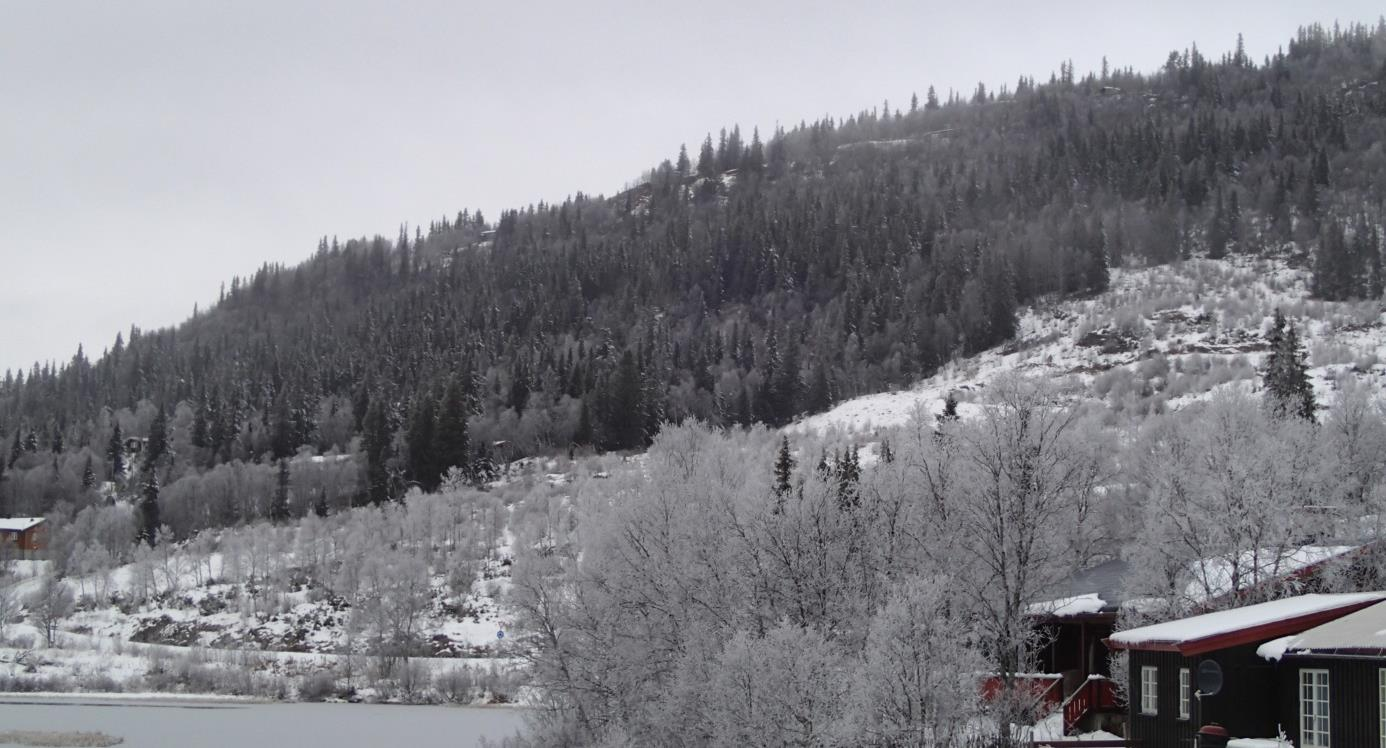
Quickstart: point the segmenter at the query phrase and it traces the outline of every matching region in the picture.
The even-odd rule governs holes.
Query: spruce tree
[[[462,377],[454,376],[448,384],[438,413],[434,441],[434,463],[440,478],[448,473],[451,468],[456,467],[469,479],[473,477],[467,420],[470,411]]]
[[[145,471],[156,470],[168,451],[167,419],[164,409],[160,407],[150,427],[149,435],[145,445],[143,467]]]
[[[156,470],[146,470],[144,476],[144,481],[139,504],[140,520],[140,526],[138,540],[146,543],[151,547],[155,546],[160,525],[160,508],[159,504],[160,484]]]
[[[943,411],[937,419],[939,425],[956,422],[959,419],[958,404],[955,393],[949,392],[945,399]]]
[[[108,444],[107,455],[111,465],[111,474],[112,480],[119,480],[125,476],[124,442],[120,426],[117,422],[114,427]]]
[[[276,459],[282,459],[293,455],[296,446],[289,397],[286,391],[281,390],[276,397],[274,405],[274,416],[271,443],[272,456]]]
[[[426,493],[437,490],[441,475],[436,455],[435,432],[437,418],[435,403],[431,396],[426,393],[419,400],[411,416],[409,430],[406,437],[409,459],[409,475]]]
[[[391,456],[391,442],[392,436],[388,418],[383,401],[383,394],[378,394],[371,399],[363,424],[363,444],[367,465],[367,494],[371,503],[378,505],[390,498],[388,466],[387,462]]]
[[[583,397],[580,402],[578,422],[573,437],[573,443],[581,445],[591,444],[593,441],[593,430],[590,409],[587,398]]]
[[[716,176],[716,158],[710,134],[705,139],[701,147],[697,167],[697,176],[703,178],[710,178]]]
[[[1295,328],[1287,322],[1281,311],[1276,309],[1273,327],[1267,338],[1270,348],[1263,371],[1263,376],[1268,406],[1275,415],[1283,417],[1292,416],[1314,421],[1317,408],[1311,383],[1309,379],[1305,353],[1302,349]]]
[[[327,492],[326,488],[322,486],[319,490],[317,498],[313,506],[314,513],[319,517],[327,517],[329,510]]]
[[[96,484],[96,479],[92,456],[88,452],[84,464],[81,488],[85,491],[89,491],[95,488]]]
[[[675,168],[678,175],[685,178],[690,174],[691,165],[687,150],[686,145],[681,145]]]
[[[207,394],[204,386],[195,411],[191,431],[190,441],[192,446],[198,449],[203,449],[209,446],[209,435],[207,414]]]
[[[774,490],[780,501],[791,491],[793,473],[795,462],[792,456],[787,436],[782,436],[781,444],[777,456],[774,469],[775,475],[775,481]]]
[[[642,374],[631,351],[625,350],[609,386],[608,407],[604,419],[604,433],[607,449],[617,450],[644,447],[647,442],[644,418]]]
[[[859,453],[857,446],[851,446],[836,462],[834,472],[837,484],[837,491],[839,506],[844,512],[854,509],[860,505],[860,495],[859,491],[860,471]]]
[[[279,523],[287,521],[290,517],[289,499],[291,478],[289,462],[286,458],[281,458],[278,463],[277,485],[273,500],[269,509],[269,518],[272,522]]]

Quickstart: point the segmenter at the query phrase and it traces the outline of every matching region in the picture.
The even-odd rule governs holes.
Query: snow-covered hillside
[[[1386,389],[1386,321],[1379,302],[1326,302],[1309,299],[1309,271],[1281,259],[1234,258],[1223,260],[1194,259],[1173,265],[1113,270],[1110,290],[1091,298],[1049,299],[1023,311],[1015,340],[974,357],[956,361],[910,389],[854,398],[788,428],[796,432],[837,430],[858,435],[904,424],[919,408],[937,415],[950,392],[960,401],[959,411],[965,416],[995,377],[1011,372],[1049,377],[1079,398],[1103,402],[1116,414],[1140,414],[1183,406],[1224,387],[1254,387],[1274,312],[1278,307],[1298,329],[1305,344],[1318,402],[1330,403],[1340,375],[1352,370],[1373,389]]]

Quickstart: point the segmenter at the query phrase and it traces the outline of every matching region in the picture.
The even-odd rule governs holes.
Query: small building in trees
[[[1294,745],[1309,748],[1332,746],[1386,746],[1386,602],[1371,606],[1295,635],[1272,641],[1258,648],[1258,654],[1269,661],[1278,662],[1278,708],[1283,728]]]
[[[1113,559],[1071,575],[1055,593],[1056,599],[1031,605],[1030,612],[1045,644],[1039,655],[1040,670],[1061,678],[1064,725],[1066,734],[1079,728],[1118,731],[1122,713],[1115,689],[1110,681],[1109,652],[1101,643],[1113,634],[1120,608],[1126,599],[1124,585],[1130,565],[1122,559]]]
[[[1148,748],[1172,748],[1195,745],[1200,727],[1217,724],[1233,736],[1253,738],[1277,735],[1280,729],[1294,721],[1294,713],[1285,711],[1277,666],[1258,653],[1258,648],[1270,641],[1305,632],[1386,600],[1386,593],[1370,593],[1308,594],[1131,629],[1114,634],[1106,640],[1109,648],[1128,652],[1128,711],[1126,737]]]
[[[46,548],[46,527],[44,517],[29,517],[27,518],[0,518],[0,556],[17,551],[21,557],[31,557]]]
[[[143,437],[130,436],[132,437],[126,437],[123,441],[123,446],[124,454],[127,459],[140,456],[143,452],[147,439]]]

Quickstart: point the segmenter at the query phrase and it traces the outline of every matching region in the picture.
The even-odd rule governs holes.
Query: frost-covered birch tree
[[[1014,675],[1028,669],[1038,637],[1028,618],[1028,607],[1086,560],[1092,541],[1089,519],[1104,463],[1094,425],[1084,420],[1078,410],[1068,406],[1059,392],[1035,381],[1017,377],[998,381],[981,418],[945,425],[938,438],[923,441],[919,465],[929,488],[926,499],[935,502],[939,519],[923,537],[924,551],[956,581],[959,604],[969,606],[976,631],[994,668],[1008,687],[1014,686]],[[1025,695],[1015,691],[1017,718],[1024,716]]]
[[[1322,444],[1311,421],[1270,416],[1243,394],[1220,394],[1207,404],[1148,421],[1130,458],[1135,476],[1146,492],[1141,533],[1131,543],[1132,576],[1126,582],[1132,596],[1163,601],[1166,610],[1151,610],[1156,615],[1180,613],[1192,608],[1218,608],[1256,598],[1278,597],[1287,570],[1311,560],[1306,544],[1318,523],[1311,510],[1331,491]]]

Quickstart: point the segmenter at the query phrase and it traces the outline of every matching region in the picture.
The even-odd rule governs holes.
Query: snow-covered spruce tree
[[[795,462],[792,456],[787,436],[782,436],[781,442],[775,464],[775,476],[774,489],[778,503],[782,505],[785,497],[789,495],[792,488],[792,481]]]
[[[1293,325],[1287,322],[1281,310],[1276,309],[1273,326],[1267,338],[1270,349],[1267,355],[1263,373],[1267,405],[1276,416],[1293,416],[1313,421],[1317,409],[1312,386],[1309,380],[1305,353],[1301,347],[1298,335]]]

